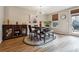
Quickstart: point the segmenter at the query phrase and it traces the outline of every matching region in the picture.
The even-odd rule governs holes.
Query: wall
[[[2,26],[4,18],[4,7],[2,6],[0,6],[0,44],[2,41]]]
[[[16,24],[16,22],[17,20],[19,24],[28,24],[29,22],[29,15],[30,17],[30,18],[31,22],[33,18],[31,18],[31,17],[35,17],[37,15],[36,12],[34,12],[30,10],[18,7],[12,6],[13,7],[9,6],[5,8],[5,17],[4,24],[7,24],[7,22],[8,18],[10,23],[9,24]],[[41,15],[41,17],[39,14],[37,19],[38,21],[42,21],[46,20],[45,17],[45,15]]]
[[[59,17],[58,22],[59,24],[55,29],[52,25],[53,30],[57,33],[64,34],[72,34],[72,21],[70,12],[71,10],[79,8],[79,7],[72,7],[72,8],[64,10],[50,14],[49,13],[49,18],[48,19],[52,21],[52,15],[58,13],[58,19]],[[61,17],[62,15],[66,15],[66,19],[62,19]]]
[[[7,20],[9,19],[9,24],[16,24],[16,20],[17,22],[18,20],[19,24],[26,23],[27,23],[27,22],[29,18],[29,13],[27,12],[26,14],[27,9],[25,12],[25,9],[20,8],[16,7],[6,7],[5,10],[5,17],[4,24],[7,24]]]
[[[68,10],[64,10],[62,11],[50,14],[49,15],[50,18],[48,19],[52,19],[51,20],[53,24],[52,17],[52,15],[55,14],[59,13],[58,14],[58,26],[54,28],[52,24],[51,25],[52,29],[53,27],[54,32],[62,34],[67,34],[69,32],[68,27],[68,20],[69,16],[68,18],[69,12]],[[66,19],[62,19],[61,17],[62,15],[66,15]]]
[[[67,10],[57,13],[59,14],[59,24],[57,30],[58,33],[64,34],[68,34],[69,30],[68,28],[69,28],[68,24],[69,25],[68,19],[69,21],[69,16],[68,18],[69,14],[69,11]],[[64,19],[62,19],[63,14],[64,15],[67,17]]]

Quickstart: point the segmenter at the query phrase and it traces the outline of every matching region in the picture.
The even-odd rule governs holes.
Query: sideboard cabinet
[[[14,38],[23,36],[27,36],[27,25],[2,25],[3,33],[3,40],[6,40]]]

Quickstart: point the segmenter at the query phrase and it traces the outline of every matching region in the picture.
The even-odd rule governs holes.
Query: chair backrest
[[[28,24],[29,32],[32,32],[32,28],[30,24],[29,26]]]

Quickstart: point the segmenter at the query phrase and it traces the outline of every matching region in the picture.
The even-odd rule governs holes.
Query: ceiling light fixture
[[[40,6],[40,11],[39,13],[41,16],[42,12],[42,6]]]

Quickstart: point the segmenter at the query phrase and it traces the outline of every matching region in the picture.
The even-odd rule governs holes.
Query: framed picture
[[[58,21],[58,14],[54,14],[53,16],[52,14],[52,21]]]
[[[53,21],[53,27],[57,27],[58,25],[58,21]]]

